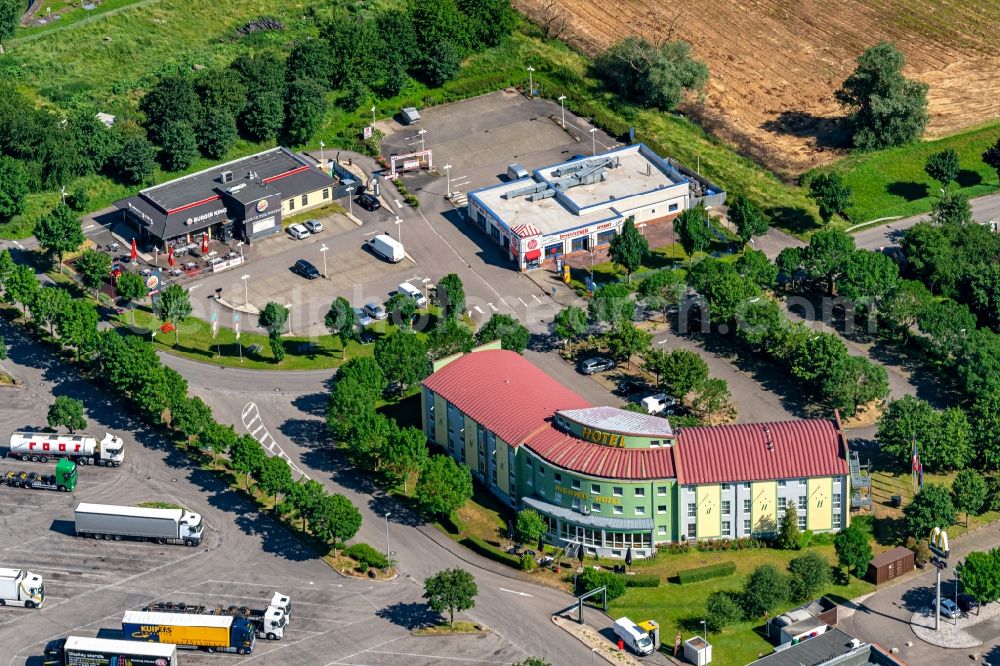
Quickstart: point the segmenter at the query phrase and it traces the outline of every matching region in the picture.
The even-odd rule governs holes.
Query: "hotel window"
[[[807,496],[799,496],[798,499],[798,508],[800,512],[807,510]]]
[[[722,521],[721,526],[721,536],[727,537],[732,536],[731,531],[731,521]]]
[[[599,513],[601,510],[601,504],[594,502],[596,503],[592,503],[591,508],[592,512]]]
[[[750,534],[752,530],[751,529],[751,520],[749,519],[744,519],[743,528],[744,533],[746,534]]]
[[[302,206],[304,206],[308,205],[308,195],[304,193],[301,197],[301,202]]]
[[[687,508],[687,517],[696,517],[697,513],[697,505],[694,503],[688,503]]]
[[[658,440],[651,440],[650,445],[651,447],[656,448],[660,447],[662,441]]]
[[[724,492],[730,490],[730,484],[726,483],[725,483],[723,484],[722,485],[722,491]]]
[[[326,200],[327,198],[328,200],[330,192],[329,188],[324,188],[322,191],[322,199]]]
[[[721,500],[721,507],[722,515],[731,515],[731,500]]]
[[[669,212],[673,212],[679,209],[677,208],[679,207],[677,203],[672,203],[670,204],[669,205]]]
[[[805,478],[802,478],[798,479],[798,485],[803,486],[804,486],[808,483],[807,482]]]
[[[667,530],[666,526],[660,525],[662,526],[658,526],[658,534],[661,535],[666,535],[667,531]]]
[[[600,485],[598,484],[592,484],[591,487],[591,493],[594,494],[599,494],[600,492]]]
[[[623,507],[617,505],[613,507],[613,512],[614,514],[619,515],[623,514]]]
[[[835,511],[833,515],[833,520],[832,527],[835,529],[840,529],[842,524],[842,515],[839,511]]]
[[[613,487],[613,495],[617,497],[621,497],[623,495],[623,491],[622,487]]]
[[[292,198],[288,200],[288,208],[290,211],[295,209],[295,202],[294,198]]]
[[[786,487],[786,481],[784,480],[779,480],[777,483],[778,487],[781,488],[782,488]]]
[[[557,483],[561,483],[562,479],[561,477],[561,473],[555,473],[554,476],[554,481]]]
[[[835,493],[832,497],[832,507],[835,511],[841,509],[841,494]]]
[[[657,509],[657,513],[660,514],[666,514],[667,512],[667,505],[658,505]]]
[[[667,487],[665,486],[658,486],[657,489],[657,495],[660,496],[666,496],[667,494]]]
[[[645,489],[641,487],[637,487],[634,492],[636,497],[644,497],[645,495]]]
[[[645,508],[642,506],[636,506],[635,509],[635,515],[645,515]]]
[[[751,511],[751,500],[749,499],[744,499],[743,502],[743,512],[746,513],[750,513]]]
[[[803,514],[798,516],[798,529],[801,530],[805,530],[806,528],[806,515]]]
[[[750,489],[751,487],[751,483],[749,482],[745,482],[744,481],[743,486],[746,489]]]
[[[580,481],[578,480],[573,480],[571,483],[573,489],[576,490],[580,490],[581,486]]]
[[[697,534],[697,528],[696,524],[692,523],[687,526],[687,537],[690,539],[695,539]]]

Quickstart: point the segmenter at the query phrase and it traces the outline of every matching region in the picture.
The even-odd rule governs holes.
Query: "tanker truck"
[[[193,547],[200,544],[203,534],[203,524],[201,516],[181,508],[165,509],[82,503],[77,506],[75,513],[75,533],[79,536],[117,540],[128,539],[148,540],[163,544],[182,544]]]
[[[29,571],[9,568],[0,568],[0,606],[7,605],[29,608],[41,607],[45,598],[45,591],[42,577]]]
[[[269,640],[279,640],[283,638],[285,628],[289,624],[291,604],[289,597],[275,592],[272,597],[267,609],[252,609],[247,607],[231,605],[227,606],[208,607],[201,605],[192,605],[181,602],[160,602],[148,605],[143,610],[147,612],[198,614],[222,616],[227,615],[246,618],[255,629],[258,638],[265,638]]]
[[[169,644],[71,636],[65,639],[57,641],[45,649],[46,663],[68,666],[177,666],[177,650],[175,645]]]
[[[18,458],[23,461],[44,462],[61,458],[69,458],[79,465],[93,464],[113,467],[117,467],[124,461],[124,441],[119,437],[107,432],[101,441],[88,434],[67,434],[32,432],[14,432],[10,437],[8,456]]]
[[[11,487],[35,489],[54,490],[66,492],[75,490],[78,478],[77,466],[70,459],[62,459],[57,463],[55,474],[45,474],[20,470],[7,471],[0,475],[0,485],[6,485]]]
[[[194,649],[203,649],[208,652],[236,652],[240,654],[251,654],[255,646],[256,631],[248,620],[242,617],[132,611],[126,611],[122,623],[122,636],[129,640],[174,644],[181,648]]]

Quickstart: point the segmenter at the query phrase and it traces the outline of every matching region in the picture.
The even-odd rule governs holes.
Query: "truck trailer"
[[[135,611],[126,611],[122,623],[122,635],[129,640],[176,644],[179,648],[200,649],[210,652],[235,652],[241,654],[253,653],[257,633],[249,621],[241,617]]]
[[[70,636],[45,649],[47,663],[57,663],[63,666],[177,666],[177,647],[171,644]]]
[[[101,441],[88,434],[67,434],[32,432],[15,432],[10,436],[8,456],[19,458],[23,461],[47,462],[51,459],[68,458],[80,465],[92,464],[115,467],[120,466],[124,459],[124,441],[119,437],[107,432]]]
[[[44,582],[41,576],[25,570],[6,568],[0,568],[0,606],[7,605],[29,608],[41,607],[45,598]]]
[[[77,484],[78,473],[76,464],[71,459],[60,459],[56,466],[55,474],[45,474],[20,470],[6,471],[0,478],[0,485],[6,485],[12,487],[64,491],[73,491]]]
[[[119,540],[124,538],[155,541],[159,543],[183,544],[192,547],[200,544],[203,533],[203,524],[201,516],[183,509],[160,509],[126,506],[80,503],[75,510],[75,531],[78,536]]]
[[[247,607],[231,605],[227,606],[208,607],[201,605],[193,605],[182,602],[160,602],[146,606],[143,610],[147,612],[198,614],[207,615],[241,617],[249,621],[255,630],[257,638],[264,638],[268,640],[279,640],[283,638],[285,628],[289,623],[289,617],[291,605],[289,597],[276,592],[272,597],[271,601],[266,609],[252,609]]]

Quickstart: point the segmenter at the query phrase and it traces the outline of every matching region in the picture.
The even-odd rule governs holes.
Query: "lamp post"
[[[324,278],[328,278],[327,270],[326,257],[326,252],[328,251],[328,247],[324,244],[319,248],[323,258],[323,269],[324,267],[323,276]]]
[[[592,137],[592,156],[596,154],[596,134],[597,128],[591,128],[589,131]]]
[[[564,95],[560,95],[558,98],[561,106],[562,126],[564,130],[566,127],[565,113],[565,109],[564,102],[567,97]]]
[[[533,73],[535,70],[530,64],[527,68],[529,75],[529,97],[534,98],[533,77]]]
[[[420,135],[421,147],[421,152],[425,151],[425,139],[426,129],[421,128],[418,132],[419,137]]]
[[[156,331],[154,330],[150,332],[151,338],[151,343],[153,343],[156,335]]]
[[[450,181],[450,170],[453,166],[449,164],[445,164],[443,167],[446,172],[447,182],[447,195],[450,199],[451,196]]]
[[[959,587],[960,579],[960,574],[959,567],[962,563],[960,562],[956,564],[955,571],[955,585],[954,600],[955,608],[957,611],[959,607],[958,604]],[[955,626],[957,624],[958,618],[957,615],[954,619]]]
[[[376,121],[376,108],[374,104],[371,108],[373,119],[372,127],[374,131]]]
[[[321,155],[321,165],[325,163],[324,154],[323,150],[325,146],[325,143],[321,140],[320,139],[319,143]]]
[[[244,274],[240,279],[244,282],[245,294],[245,306],[248,306],[249,301],[248,300],[248,280],[250,276],[248,274]]]
[[[397,226],[398,236],[398,240],[402,245],[401,240],[401,229],[402,219],[397,215],[395,218],[395,223]]]
[[[388,560],[390,556],[389,535],[389,526],[388,519],[392,512],[387,512],[384,516],[385,521],[386,535],[386,557]]]
[[[701,619],[700,622],[702,626],[703,630],[703,639],[704,637],[707,641],[707,628],[706,619]]]

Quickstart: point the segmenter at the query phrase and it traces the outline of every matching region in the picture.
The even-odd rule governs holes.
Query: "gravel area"
[[[926,609],[915,612],[911,618],[911,627],[918,638],[932,645],[948,648],[970,648],[979,646],[983,644],[983,640],[974,635],[970,631],[981,634],[978,630],[979,626],[1000,617],[1000,603],[989,603],[982,607],[978,615],[974,612],[970,614],[964,614],[956,621],[945,617],[941,618],[939,631],[934,630],[934,618],[932,609]]]

